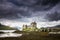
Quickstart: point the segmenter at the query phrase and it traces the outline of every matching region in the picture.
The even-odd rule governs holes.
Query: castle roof
[[[34,22],[30,23],[32,24],[36,24],[35,20]]]

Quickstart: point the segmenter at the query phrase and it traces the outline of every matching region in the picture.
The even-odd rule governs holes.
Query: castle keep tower
[[[37,27],[37,23],[36,22],[32,22],[31,25],[33,27]]]

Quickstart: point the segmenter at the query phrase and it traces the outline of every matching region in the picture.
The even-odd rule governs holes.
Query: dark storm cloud
[[[22,18],[22,17],[31,17],[31,14],[33,16],[34,14],[38,14],[39,15],[42,14],[42,13],[37,13],[38,11],[41,12],[41,11],[44,12],[44,11],[48,11],[58,4],[57,3],[59,3],[59,0],[0,0],[0,16],[1,18],[7,18],[8,19],[9,18],[10,19],[10,18]],[[35,13],[36,12],[36,13]],[[43,13],[44,14],[44,13]]]
[[[8,0],[8,1],[13,3],[14,4],[18,6],[28,6],[28,7],[33,9],[34,10],[39,10],[37,11],[42,10],[46,10],[50,9],[54,6],[60,1],[58,0]]]
[[[60,19],[60,3],[57,4],[57,5],[53,7],[50,11],[50,13],[47,13],[46,18],[47,19],[50,21],[59,21]]]
[[[29,24],[29,22],[36,21],[38,23],[38,27],[43,27],[41,26],[45,27],[49,27],[50,25],[50,27],[55,25],[59,25],[60,23],[60,0],[0,0],[0,23],[11,26],[23,26],[21,25],[25,23],[26,25],[26,23]],[[57,11],[57,13],[54,12]],[[51,21],[52,21],[52,22],[51,23]]]
[[[3,3],[1,4],[0,5],[0,16],[4,18],[7,17],[11,17],[14,16],[12,15],[17,16],[13,14],[17,13],[17,11],[15,10],[17,10],[15,6],[13,4],[9,3]]]
[[[55,11],[54,13],[48,14],[47,15],[47,19],[50,21],[56,21],[60,20],[60,13],[59,13]]]
[[[9,2],[4,1],[4,3],[3,1],[0,5],[0,17],[3,18],[21,18],[22,16],[26,16],[30,15],[28,12],[30,11],[26,10],[27,8],[22,7],[18,7],[15,5]],[[29,14],[26,14],[27,12]]]

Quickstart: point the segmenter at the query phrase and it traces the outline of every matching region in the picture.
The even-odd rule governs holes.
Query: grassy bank
[[[25,34],[23,36],[15,38],[16,37],[4,38],[0,38],[0,40],[60,40],[60,35],[59,34],[55,35],[48,35],[48,32],[25,32]]]
[[[0,40],[60,40],[60,36],[54,36],[56,35],[52,36],[44,36],[32,35],[25,35],[20,37],[14,38],[10,37],[12,38],[0,38]]]

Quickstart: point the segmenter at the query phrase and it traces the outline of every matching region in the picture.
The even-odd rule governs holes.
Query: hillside
[[[0,30],[13,30],[15,29],[8,26],[2,25],[0,22]]]
[[[59,25],[54,26],[60,28],[60,25]]]

